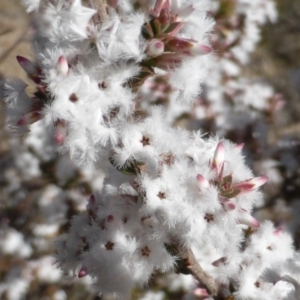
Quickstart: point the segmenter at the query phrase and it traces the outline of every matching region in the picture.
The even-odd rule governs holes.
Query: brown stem
[[[196,279],[203,285],[211,296],[217,296],[219,292],[218,284],[216,283],[215,279],[206,273],[205,272],[202,268],[199,263],[196,259],[191,249],[181,249],[180,253],[184,259],[185,258],[187,261],[187,266],[191,273],[194,277]]]

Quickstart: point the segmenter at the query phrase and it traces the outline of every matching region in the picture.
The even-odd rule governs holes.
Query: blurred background
[[[247,27],[247,16],[242,9],[238,10],[236,0],[214,0],[217,4],[211,15],[218,20],[211,43],[220,62],[224,62],[230,71],[221,70],[222,78],[218,84],[231,87],[224,92],[221,105],[228,115],[216,109],[214,105],[218,100],[213,99],[214,86],[210,82],[204,85],[203,92],[195,105],[195,113],[183,114],[173,124],[193,129],[200,129],[212,135],[217,134],[238,143],[245,143],[244,152],[249,165],[257,175],[267,175],[270,179],[268,184],[264,187],[265,201],[255,208],[255,215],[260,220],[271,219],[275,225],[291,232],[294,238],[295,248],[299,249],[300,245],[300,61],[300,0],[275,0],[278,17],[251,21],[257,29],[259,38],[254,44],[253,50],[249,50],[246,61],[240,58],[238,51]],[[67,230],[72,216],[84,209],[86,199],[101,180],[101,174],[89,173],[72,164],[66,156],[57,156],[50,137],[37,126],[32,131],[35,136],[43,145],[39,147],[35,146],[38,142],[26,137],[12,139],[5,127],[4,105],[0,103],[0,299],[6,300],[39,299],[55,300],[74,299],[101,299],[88,290],[85,280],[68,280],[53,266],[54,238]],[[18,0],[0,0],[0,79],[18,77],[31,85],[24,72],[15,59],[17,54],[34,60],[31,44],[34,38],[34,17],[26,13]],[[189,282],[170,276],[162,281],[162,275],[158,274],[151,281],[147,289],[133,291],[132,299],[156,300],[163,299],[184,299],[189,292]],[[145,5],[145,1],[133,1],[135,9]],[[248,121],[241,124],[237,115],[241,112]],[[263,5],[264,1],[252,1],[262,3],[262,7],[256,7],[258,14],[266,9]],[[235,36],[241,36],[229,42],[231,32],[235,32]],[[240,69],[238,73],[232,71],[236,65]],[[242,110],[238,101],[244,101]],[[245,99],[251,99],[245,105]],[[166,99],[159,99],[162,104]]]

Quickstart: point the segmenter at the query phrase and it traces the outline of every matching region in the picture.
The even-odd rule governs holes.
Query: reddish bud
[[[84,277],[88,275],[88,272],[86,268],[85,267],[81,267],[81,269],[79,271],[77,276],[79,277],[77,278],[80,278]]]
[[[39,75],[38,74],[38,69],[35,65],[35,64],[31,62],[31,61],[26,58],[21,56],[18,56],[16,57],[18,62],[27,74],[35,76]]]
[[[236,189],[240,190],[240,192],[249,192],[255,189],[256,189],[264,184],[268,181],[268,177],[264,176],[258,176],[260,177],[255,177],[251,179],[246,180],[241,182],[239,182],[233,185],[233,188]]]
[[[161,55],[164,51],[164,43],[161,41],[157,39],[154,39],[150,41],[147,47],[147,53],[148,55],[153,57]]]
[[[107,222],[110,223],[114,221],[114,216],[112,215],[108,215],[106,219]]]
[[[22,116],[22,117],[17,123],[18,126],[22,126],[32,124],[41,119],[41,115],[40,111],[39,111],[33,110],[35,111],[31,111]]]
[[[172,53],[167,53],[163,54],[150,60],[151,64],[151,66],[159,68],[166,70],[174,69],[178,67],[179,67],[182,62],[182,56],[178,54]]]
[[[195,55],[203,55],[211,53],[212,51],[211,47],[197,43],[195,43],[192,49],[192,53]]]
[[[58,60],[56,68],[58,73],[58,74],[63,75],[67,75],[69,70],[68,62],[67,61],[65,57],[64,56],[60,56]]]
[[[209,183],[207,179],[206,179],[200,174],[199,173],[196,177],[197,181],[197,184],[200,191],[204,191],[205,190],[209,187]]]
[[[260,223],[254,218],[245,210],[241,210],[241,216],[239,218],[239,223],[246,225],[253,228],[258,228],[260,227]]]
[[[212,161],[211,168],[216,170],[218,175],[219,175],[221,170],[224,167],[222,167],[224,164],[225,150],[224,146],[222,142],[219,142],[214,153],[214,156]]]
[[[168,11],[169,7],[169,0],[156,0],[155,6],[154,7],[152,11],[151,10],[151,15],[155,16],[156,17],[160,15],[162,9],[167,9]]]
[[[55,125],[55,129],[54,138],[56,142],[58,145],[62,145],[64,143],[66,135],[67,135],[67,129],[64,121],[58,120]]]
[[[195,290],[194,288],[193,294],[198,297],[208,297],[209,295],[206,289],[202,288],[196,288]]]
[[[207,54],[211,52],[211,48],[208,46],[200,44],[193,40],[185,39],[174,37],[167,42],[165,46],[168,51],[174,52],[178,53],[192,56],[197,55],[203,55]]]
[[[23,69],[28,75],[35,83],[40,83],[40,79],[38,77],[40,70],[36,65],[26,58],[21,56],[17,56],[16,58],[18,62]]]
[[[235,209],[236,207],[236,206],[233,202],[226,198],[220,198],[220,202],[223,207],[225,210],[226,211],[231,211]]]

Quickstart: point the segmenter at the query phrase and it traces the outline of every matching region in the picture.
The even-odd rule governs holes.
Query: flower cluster
[[[250,214],[253,203],[262,195],[255,189],[267,181],[265,177],[252,178],[250,170],[245,167],[239,148],[227,143],[202,140],[200,136],[188,137],[181,136],[183,146],[175,152],[169,144],[168,155],[162,155],[155,166],[151,166],[151,172],[147,171],[147,166],[136,166],[142,170],[139,176],[132,178],[122,175],[117,182],[112,178],[106,182],[100,195],[93,195],[89,198],[85,214],[76,217],[73,222],[70,233],[58,240],[58,259],[61,267],[81,277],[89,274],[94,280],[95,289],[104,294],[116,292],[126,296],[135,284],[146,283],[154,270],[167,271],[172,270],[178,257],[173,255],[169,248],[179,245],[200,248],[209,245],[219,253],[230,253],[237,250],[243,238],[243,229],[249,227],[258,228],[260,224]],[[234,164],[226,154],[224,162],[221,157],[223,152],[235,152]],[[154,135],[151,143],[159,144]],[[231,186],[226,188],[230,178]],[[205,175],[206,179],[200,173]]]

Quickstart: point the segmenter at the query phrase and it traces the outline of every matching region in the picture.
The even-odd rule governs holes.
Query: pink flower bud
[[[34,110],[35,111],[31,111],[22,116],[22,117],[17,123],[18,126],[22,126],[32,124],[41,119],[41,115],[40,111]]]
[[[162,9],[165,9],[169,10],[169,0],[156,0],[155,6],[154,7],[152,11],[151,9],[151,15],[152,15],[156,17],[160,15]]]
[[[191,55],[205,55],[211,53],[212,50],[211,47],[197,43],[193,43],[193,45],[190,51],[191,51]]]
[[[107,222],[110,223],[114,221],[114,216],[112,215],[108,215],[106,219]]]
[[[151,58],[152,66],[155,67],[160,68],[166,70],[174,69],[178,67],[179,67],[182,62],[182,56],[178,54],[172,53],[166,53],[159,56],[152,59]]]
[[[236,189],[240,190],[240,192],[249,192],[254,190],[266,183],[268,181],[268,177],[264,176],[259,176],[261,177],[255,177],[251,179],[246,180],[241,182],[239,182],[233,185],[233,188]]]
[[[157,39],[154,39],[150,41],[147,47],[147,53],[149,56],[153,56],[153,57],[161,55],[164,51],[164,43],[161,41]]]
[[[182,53],[189,55],[190,55],[190,49],[192,46],[191,42],[189,40],[185,39],[177,38],[178,37],[173,37],[165,44],[166,50],[173,52]]]
[[[224,163],[225,151],[225,150],[224,146],[222,142],[219,142],[214,153],[214,156],[212,161],[211,168],[216,170],[218,175],[219,175],[220,171],[221,170]]]
[[[196,288],[195,290],[194,288],[193,294],[198,297],[205,297],[209,296],[209,295],[206,289],[202,288]]]
[[[236,207],[236,206],[233,202],[226,198],[220,198],[220,202],[223,207],[225,210],[226,211],[231,211],[235,209]]]
[[[64,142],[65,137],[64,134],[63,134],[60,132],[56,132],[54,136],[56,142],[59,146],[63,144]]]
[[[88,272],[86,268],[85,267],[81,267],[81,269],[79,271],[77,276],[79,277],[77,278],[80,278],[84,277],[88,275]]]
[[[197,180],[197,184],[200,191],[204,191],[205,190],[209,187],[209,183],[207,179],[205,179],[202,175],[198,174],[196,178]]]
[[[55,129],[54,138],[56,142],[58,145],[62,145],[64,143],[66,135],[67,135],[67,129],[64,121],[58,120],[55,125]]]
[[[26,58],[21,56],[18,56],[16,57],[18,62],[23,69],[28,75],[35,83],[40,83],[40,79],[38,78],[40,71],[40,70],[36,65]]]
[[[56,68],[59,75],[67,75],[69,70],[68,62],[67,61],[65,57],[64,56],[60,56],[58,60]]]
[[[241,213],[239,219],[239,223],[246,225],[253,228],[258,228],[260,227],[260,223],[254,218],[245,210],[241,210],[240,213]]]
[[[35,76],[38,75],[38,70],[34,63],[33,63],[29,60],[27,58],[20,56],[18,56],[16,57],[18,62],[27,74]]]
[[[211,52],[211,48],[205,45],[200,44],[193,40],[185,39],[174,37],[167,42],[165,46],[166,50],[173,52],[174,52],[187,55],[202,55],[207,54]]]

